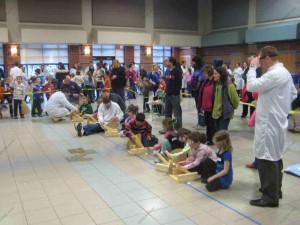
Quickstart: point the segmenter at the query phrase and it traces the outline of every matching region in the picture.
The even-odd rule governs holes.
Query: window
[[[134,46],[134,54],[135,70],[138,72],[140,69],[140,57],[141,59],[140,54],[140,46]]]
[[[23,65],[28,76],[31,76],[35,74],[35,69],[40,67],[41,64],[45,64],[46,67],[50,74],[54,75],[54,71],[57,67],[57,63],[62,62],[65,66],[67,70],[68,66],[68,45],[62,44],[22,44],[20,47],[21,60],[21,64]]]
[[[123,64],[124,62],[124,46],[120,45],[93,45],[93,56],[113,56]]]
[[[172,56],[172,51],[171,47],[163,46],[153,46],[153,63],[156,63],[161,68],[164,73],[166,69],[163,62],[164,62],[165,59]]]

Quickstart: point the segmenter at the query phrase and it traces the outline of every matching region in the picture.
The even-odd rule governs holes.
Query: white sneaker
[[[152,153],[153,151],[153,155],[157,155],[160,151],[161,150],[153,150]]]
[[[126,135],[122,132],[124,131],[120,131],[119,134],[120,137],[126,137]]]
[[[55,122],[61,121],[63,119],[60,117],[51,117],[51,119]]]

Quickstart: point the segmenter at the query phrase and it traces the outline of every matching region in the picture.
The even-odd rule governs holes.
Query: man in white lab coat
[[[19,68],[19,62],[15,62],[15,66],[14,67],[10,69],[10,76],[14,79],[12,80],[16,80],[16,77],[21,76],[21,77],[23,76],[23,72],[21,68]]]
[[[67,98],[70,94],[70,90],[66,88],[60,92],[56,92],[50,97],[46,106],[46,111],[49,116],[55,122],[59,121],[63,119],[67,116],[70,115],[70,111],[77,111],[75,107],[67,100]]]
[[[261,185],[261,189],[262,195],[260,199],[250,201],[250,205],[262,207],[279,207],[279,200],[282,196],[281,188],[282,184],[282,175],[283,164],[282,160],[285,150],[286,135],[288,126],[288,113],[291,107],[291,102],[296,98],[297,93],[293,83],[291,75],[287,69],[282,64],[278,62],[278,53],[275,47],[270,46],[266,46],[259,50],[259,55],[252,60],[247,76],[247,90],[251,92],[259,92],[259,96],[256,111],[256,120],[254,146],[255,155],[258,160],[258,169]],[[263,71],[262,77],[256,79],[256,68],[261,66]]]

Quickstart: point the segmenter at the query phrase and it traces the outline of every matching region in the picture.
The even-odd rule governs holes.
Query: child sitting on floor
[[[206,183],[208,178],[215,174],[217,157],[213,150],[208,146],[205,144],[207,140],[206,135],[207,134],[197,132],[193,132],[188,135],[188,143],[191,149],[187,159],[186,160],[186,161],[179,162],[178,165],[182,166],[192,172],[197,172],[200,176],[201,174],[201,182]]]
[[[184,143],[180,141],[179,137],[177,133],[174,128],[174,125],[175,121],[168,117],[162,120],[162,126],[165,132],[164,135],[165,138],[163,139],[161,144],[158,144],[148,150],[153,150],[153,154],[155,155],[159,152],[164,158],[165,156],[165,151],[171,151],[178,148],[182,148],[184,147]],[[158,162],[157,158],[154,162]]]
[[[220,189],[227,189],[231,184],[233,179],[232,160],[232,150],[233,150],[231,142],[228,131],[224,130],[222,130],[217,132],[214,136],[214,142],[216,145],[218,149],[217,156],[217,161],[216,174],[212,176],[210,176],[207,180],[208,184],[206,186],[207,190],[211,192],[216,191]]]
[[[87,97],[85,97],[83,98],[83,102],[79,107],[79,111],[81,114],[83,116],[87,114],[93,114],[93,110],[92,106],[89,102]]]
[[[188,155],[190,151],[190,147],[187,141],[188,137],[188,136],[191,132],[191,131],[185,128],[181,128],[177,131],[177,135],[179,138],[179,140],[185,144],[184,148],[180,151],[176,153],[171,153],[167,151],[165,151],[165,153],[169,159],[173,159],[178,156],[184,154]]]
[[[158,143],[158,139],[153,135],[152,134],[152,127],[145,119],[145,115],[142,113],[138,113],[136,116],[136,118],[130,121],[126,126],[124,131],[122,132],[129,138],[134,139],[138,138],[134,135],[139,134],[141,134],[141,141],[145,148],[146,147],[151,147]]]
[[[119,134],[121,137],[125,137],[124,132],[123,134],[123,129],[124,131],[127,125],[128,125],[130,121],[135,119],[139,109],[139,107],[132,104],[127,107],[128,117],[127,117],[122,125],[122,128]]]

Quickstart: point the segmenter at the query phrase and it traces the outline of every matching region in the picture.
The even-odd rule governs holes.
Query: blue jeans
[[[113,88],[111,89],[111,93],[115,93],[119,95],[123,100],[125,103],[125,96],[124,87],[120,88]]]
[[[177,130],[181,128],[182,128],[182,110],[180,104],[180,95],[166,95],[165,98],[165,117],[167,117],[172,118],[172,114],[174,111],[174,115],[176,120],[175,129]]]
[[[220,118],[215,120],[216,129],[217,131],[224,130],[228,130],[229,122],[230,124],[230,119],[224,119],[222,115]]]
[[[84,135],[86,136],[96,133],[104,132],[104,129],[99,125],[101,124],[98,123],[94,124],[90,124],[86,125],[83,127],[84,131]]]
[[[157,137],[153,135],[151,136],[151,140],[148,140],[146,135],[142,135],[141,139],[142,139],[141,141],[145,148],[146,147],[153,147],[156,143],[157,145],[158,141]]]

